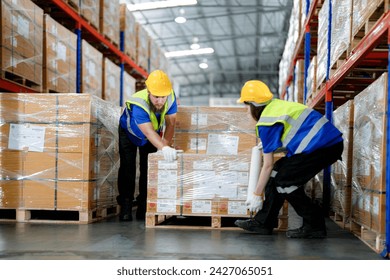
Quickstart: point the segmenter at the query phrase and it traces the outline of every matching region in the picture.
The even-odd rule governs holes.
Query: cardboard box
[[[28,83],[24,85],[41,89],[42,81],[43,27],[43,10],[37,6],[30,0],[3,0],[1,3],[1,49],[1,70],[7,73],[6,78],[13,81],[20,82],[23,78],[28,80]]]
[[[76,92],[76,66],[77,58],[76,60],[77,52],[77,35],[58,23],[47,14],[44,14],[44,42],[43,51],[44,49],[43,58],[43,91],[46,92],[70,92],[68,93]]]

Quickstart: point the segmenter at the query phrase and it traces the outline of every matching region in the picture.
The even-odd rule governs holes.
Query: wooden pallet
[[[345,217],[345,215],[337,213],[333,213],[333,215],[331,217],[332,220],[339,226],[344,229],[350,230],[350,225],[349,218]]]
[[[388,10],[389,12],[389,0],[382,0],[376,8],[376,9],[366,16],[366,18],[358,27],[354,34],[351,34],[351,43],[348,52],[350,56],[355,48],[359,43],[371,30],[374,25],[385,15]]]
[[[6,80],[15,84],[20,85],[26,88],[28,88],[32,90],[37,92],[41,92],[42,90],[42,85],[37,83],[17,74],[11,73],[13,72],[5,71],[3,70],[1,73],[1,78],[4,80]]]
[[[91,210],[74,211],[72,210],[55,210],[33,209],[0,209],[0,222],[13,222],[36,223],[50,223],[73,224],[86,224],[96,222],[107,218],[112,216],[116,216],[119,212],[119,205]]]
[[[383,251],[385,244],[385,233],[379,233],[367,228],[363,225],[361,225],[355,222],[356,221],[351,221],[351,225],[350,228],[351,232],[367,245],[369,247],[374,251],[377,253],[381,253]]]
[[[147,228],[189,229],[212,229],[235,230],[242,230],[234,225],[234,221],[238,219],[248,219],[248,216],[236,216],[238,217],[219,215],[204,216],[182,215],[165,215],[153,213],[146,213],[146,222],[145,224]],[[279,225],[276,231],[286,231],[288,228],[288,215],[279,215]]]
[[[62,0],[67,3],[69,7],[70,7],[77,13],[81,12],[80,11],[80,8],[77,2],[79,1],[71,0]]]

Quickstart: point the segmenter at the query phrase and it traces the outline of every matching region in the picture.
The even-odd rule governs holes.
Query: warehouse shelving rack
[[[330,32],[332,16],[331,14],[332,0],[329,0],[329,7],[328,40],[328,56],[326,78],[324,86],[320,88],[315,97],[306,105],[320,111],[324,112],[327,118],[332,121],[333,110],[355,96],[359,92],[375,80],[368,77],[353,78],[353,72],[358,69],[368,69],[368,71],[377,71],[377,73],[389,72],[390,68],[390,12],[386,11],[383,15],[370,30],[361,40],[353,50],[350,56],[330,75]],[[310,5],[310,0],[306,0],[306,20],[304,24],[304,30],[306,31],[299,36],[293,56],[293,62],[289,69],[288,78],[284,90],[281,94],[281,99],[284,99],[287,89],[293,80],[294,69],[297,59],[304,58],[304,101],[305,103],[307,93],[306,80],[311,57],[311,49],[313,48],[311,38],[311,29],[313,25],[318,23],[313,20],[315,16],[315,10],[325,2],[322,0],[313,0]],[[384,249],[380,254],[385,258],[390,259],[390,136],[390,122],[389,124],[390,114],[389,109],[387,109],[386,117],[387,121],[386,134],[387,132],[386,145],[386,198],[385,225],[386,233]],[[329,211],[330,187],[330,167],[324,170],[324,203]],[[388,100],[387,108],[390,108],[390,83],[388,83]]]
[[[115,45],[98,31],[98,30],[79,15],[66,1],[60,0],[35,0],[34,2],[53,18],[71,30],[74,30],[77,36],[77,40],[76,83],[76,90],[79,94],[81,90],[81,43],[83,38],[94,45],[98,50],[102,52],[105,57],[108,57],[120,66],[121,71],[120,76],[120,104],[117,105],[122,106],[123,100],[123,75],[125,70],[136,79],[143,79],[147,77],[148,73],[134,62],[131,58],[124,54],[123,50]],[[32,93],[37,92],[30,88],[10,82],[6,80],[0,79],[0,89],[12,92],[21,92]],[[124,40],[122,36],[120,40]]]

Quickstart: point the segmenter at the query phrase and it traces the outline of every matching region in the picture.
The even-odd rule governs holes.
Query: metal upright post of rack
[[[123,98],[124,84],[124,63],[123,59],[121,59],[120,66],[120,85],[119,106],[121,106],[122,107],[124,102]],[[124,48],[125,44],[124,31],[120,31],[120,50],[123,54],[125,52]]]
[[[383,251],[381,252],[381,256],[385,258],[390,259],[390,176],[390,148],[389,150],[390,144],[390,125],[389,121],[390,117],[389,107],[390,103],[390,84],[388,80],[387,85],[387,100],[386,121],[387,119],[386,126],[386,171],[385,169],[386,175],[386,181],[385,179],[386,187],[386,198],[385,227],[386,237]],[[388,55],[388,73],[390,73],[390,26],[387,26],[387,33]]]
[[[76,25],[75,32],[77,36],[77,41],[76,60],[76,91],[77,93],[81,93],[81,72],[82,66],[81,68],[82,50],[82,35],[81,24],[78,22],[76,22]]]
[[[311,38],[310,21],[306,20],[305,29],[305,33],[304,60],[304,87],[303,104],[306,104],[307,94],[307,83],[306,85],[308,74],[308,70],[310,63],[311,40]],[[306,12],[305,10],[306,15],[306,19],[310,18],[309,17],[310,5],[310,0],[306,0]]]
[[[331,30],[332,16],[332,0],[329,0],[328,14],[329,14],[328,18],[327,51],[327,59],[326,74],[326,78],[325,109],[325,115],[328,120],[332,122],[333,112],[333,93],[331,88],[328,88],[328,84],[330,73],[330,66],[331,44],[331,34],[332,28]],[[323,171],[323,197],[324,213],[327,217],[329,215],[330,207],[330,184],[331,170],[331,166],[327,166]]]

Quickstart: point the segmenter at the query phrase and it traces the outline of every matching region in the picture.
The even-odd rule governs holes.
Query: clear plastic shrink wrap
[[[182,215],[195,216],[249,217],[245,203],[248,185],[252,148],[258,144],[258,139],[255,132],[255,126],[256,122],[252,120],[246,108],[218,107],[183,107],[178,110],[174,144],[178,149],[182,149],[184,153],[179,153],[177,161],[167,163],[161,153],[149,154],[147,213],[147,225],[154,225],[154,219],[159,215],[167,215],[178,216]]]
[[[116,189],[117,171],[119,164],[117,126],[120,113],[120,108],[89,94],[42,94],[0,93],[0,208],[12,208],[55,210],[73,210],[77,211],[109,207],[116,204]]]
[[[388,78],[387,73],[384,73],[374,82],[354,98],[354,111],[353,152],[352,175],[352,210],[351,214],[354,222],[378,233],[384,233],[385,229],[386,190],[385,177],[386,147],[386,134],[387,90]]]

